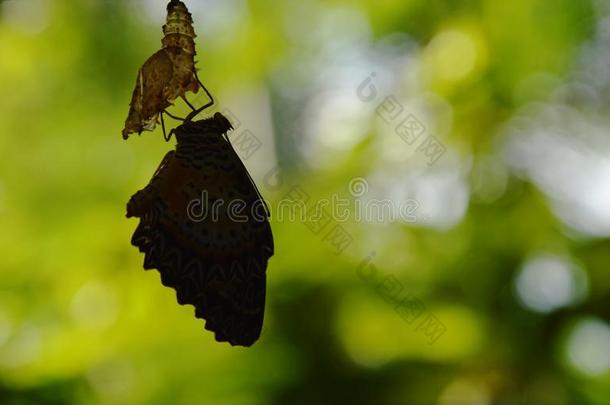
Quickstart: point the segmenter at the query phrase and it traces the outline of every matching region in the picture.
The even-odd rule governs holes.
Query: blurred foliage
[[[57,0],[7,0],[0,3],[0,119],[2,123],[0,177],[0,403],[5,404],[289,404],[293,403],[456,404],[472,403],[603,404],[610,398],[610,370],[590,376],[574,365],[567,341],[580,321],[592,319],[607,326],[610,315],[609,239],[578,236],[556,218],[546,195],[526,178],[502,164],[486,166],[487,159],[500,162],[501,128],[527,104],[544,99],[571,76],[582,45],[593,39],[602,15],[590,1],[554,0],[387,0],[273,2],[269,0],[187,1],[195,15],[200,76],[219,100],[218,111],[228,106],[263,142],[262,150],[246,162],[266,198],[275,203],[296,184],[316,200],[337,193],[345,195],[351,178],[372,175],[385,163],[379,152],[380,138],[396,135],[369,123],[363,137],[346,150],[319,150],[317,116],[334,111],[315,110],[329,66],[350,64],[339,59],[353,47],[379,44],[392,35],[414,45],[417,88],[451,110],[451,126],[436,126],[450,152],[424,176],[433,176],[452,160],[465,179],[466,209],[450,226],[403,223],[367,224],[352,220],[344,225],[355,240],[342,254],[299,222],[272,221],[277,251],[268,268],[268,303],[261,341],[248,350],[217,343],[189,308],[176,305],[174,292],[161,286],[157,273],[142,271],[142,256],[129,243],[136,222],[124,219],[125,204],[132,193],[144,186],[170,145],[162,142],[159,129],[123,143],[120,136],[138,67],[160,46],[165,1]],[[527,259],[540,250],[569,257],[583,268],[590,285],[583,300],[545,314],[522,305],[515,291],[515,280]],[[447,331],[433,344],[395,311],[377,282],[366,281],[357,273],[372,250],[379,274],[396,278],[443,323]],[[466,34],[477,58],[460,78],[450,77],[468,54],[443,47],[443,39],[459,45]],[[395,176],[423,171],[411,161],[387,167]],[[541,72],[553,78],[547,86],[528,87],[528,80]],[[268,176],[277,161],[282,179],[272,186]],[[349,91],[357,102],[356,87],[372,70],[364,70]],[[495,173],[506,173],[502,188],[494,194]],[[348,36],[363,20],[365,37]],[[459,204],[451,192],[440,204]],[[363,122],[380,121],[370,111]],[[476,187],[483,181],[494,197]]]

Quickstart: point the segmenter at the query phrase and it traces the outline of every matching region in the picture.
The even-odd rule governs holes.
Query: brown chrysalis
[[[264,314],[267,263],[274,251],[273,237],[268,220],[269,214],[266,205],[246,169],[229,142],[226,133],[232,128],[228,120],[219,112],[212,118],[199,121],[187,121],[174,130],[177,141],[176,150],[168,153],[147,186],[132,196],[127,206],[127,217],[138,217],[140,222],[132,238],[132,244],[145,254],[144,269],[159,269],[162,283],[176,290],[178,303],[195,305],[195,316],[206,320],[205,328],[215,333],[216,341],[227,341],[233,345],[250,346],[260,337]]]
[[[130,105],[130,109],[122,134],[124,139],[128,138],[131,133],[140,133],[144,131],[152,131],[164,113],[171,115],[165,111],[178,97],[182,98],[194,111],[201,111],[214,103],[212,97],[198,79],[195,67],[195,35],[192,17],[184,3],[177,0],[171,0],[167,7],[167,16],[166,23],[163,27],[162,49],[150,57],[139,70]],[[203,88],[212,102],[197,110],[186,100],[185,95],[188,91],[196,93],[199,87]]]

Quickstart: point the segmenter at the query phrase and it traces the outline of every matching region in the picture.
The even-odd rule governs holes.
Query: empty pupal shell
[[[183,96],[187,91],[197,92],[199,88],[196,73],[194,57],[196,53],[194,40],[196,36],[192,25],[193,21],[191,15],[183,2],[172,0],[168,5],[168,11],[166,23],[163,27],[164,37],[162,41],[163,48],[151,56],[139,70],[131,101],[129,113],[122,134],[124,139],[128,138],[131,133],[140,133],[144,131],[152,131],[158,122],[159,114],[173,103],[178,97]]]

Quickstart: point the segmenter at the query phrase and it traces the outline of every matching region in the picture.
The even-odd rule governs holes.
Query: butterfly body
[[[231,127],[227,119],[218,113],[213,118],[183,124],[175,130],[177,142],[176,150],[168,153],[148,185],[133,196],[127,206],[127,217],[140,217],[140,223],[132,238],[132,243],[145,253],[144,269],[157,268],[161,274],[162,284],[176,289],[178,303],[195,305],[197,317],[206,319],[206,328],[215,332],[217,341],[227,341],[234,345],[250,346],[260,335],[264,313],[267,260],[273,255],[273,239],[265,205],[239,158],[224,135]],[[233,211],[230,206],[242,208]]]

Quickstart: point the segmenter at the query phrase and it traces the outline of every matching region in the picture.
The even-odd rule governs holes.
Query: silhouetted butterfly
[[[147,186],[132,196],[127,206],[127,217],[139,217],[140,222],[132,238],[132,244],[145,253],[144,268],[160,270],[162,284],[176,289],[178,304],[194,304],[196,317],[206,319],[205,328],[215,332],[216,341],[227,341],[233,345],[250,346],[259,338],[264,315],[267,261],[273,254],[274,248],[267,207],[246,169],[229,142],[226,133],[233,127],[221,113],[216,113],[213,118],[197,121],[188,121],[174,130],[177,141],[176,150],[168,153]]]
[[[139,70],[135,87],[133,91],[129,112],[122,134],[124,139],[128,138],[130,134],[136,132],[140,134],[143,130],[152,131],[155,127],[160,116],[165,136],[164,113],[175,119],[184,120],[165,111],[176,98],[181,97],[193,111],[188,117],[192,117],[214,103],[213,98],[199,79],[196,72],[194,58],[196,54],[194,40],[196,36],[192,25],[193,21],[191,15],[183,2],[176,0],[171,0],[167,7],[167,16],[166,23],[163,27],[162,49],[150,57]],[[192,106],[185,97],[186,92],[191,91],[196,93],[201,86],[210,99],[209,103],[198,109]]]

